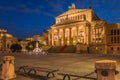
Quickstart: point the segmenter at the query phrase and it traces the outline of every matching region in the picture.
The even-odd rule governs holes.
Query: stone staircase
[[[76,46],[71,45],[69,46],[65,46],[67,45],[63,46],[55,46],[51,47],[48,51],[50,53],[72,53],[76,52]]]
[[[62,47],[63,46],[52,46],[51,48],[47,50],[49,54],[50,53],[58,53],[59,51]]]
[[[76,51],[76,46],[72,45],[68,46],[61,52],[66,53],[75,53]]]

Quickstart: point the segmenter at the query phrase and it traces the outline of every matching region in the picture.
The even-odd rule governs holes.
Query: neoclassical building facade
[[[12,35],[7,33],[7,30],[1,29],[0,30],[0,52],[10,52],[10,46],[13,44],[18,42],[17,38],[13,37]]]
[[[117,24],[108,24],[107,27],[106,34],[107,38],[106,39],[107,49],[107,53],[111,53],[115,54],[119,53],[120,55],[120,23],[115,23]]]
[[[69,7],[68,11],[65,12],[55,18],[56,19],[56,23],[51,26],[48,30],[48,45],[56,46],[73,45],[77,45],[77,43],[80,43],[81,45],[81,49],[88,51],[86,52],[97,53],[108,53],[109,51],[109,46],[110,48],[108,41],[110,37],[107,36],[110,36],[107,32],[110,25],[111,24],[106,24],[108,23],[104,20],[99,19],[92,9],[76,9],[75,5],[73,4]]]

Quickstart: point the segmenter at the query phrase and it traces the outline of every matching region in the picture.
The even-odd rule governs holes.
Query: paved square
[[[15,57],[15,66],[16,68],[20,66],[25,65],[40,67],[48,68],[53,69],[57,69],[61,70],[57,72],[62,72],[77,73],[80,75],[85,75],[94,71],[95,69],[94,67],[95,61],[106,59],[115,60],[117,61],[117,70],[119,70],[120,72],[120,55],[112,55],[108,54],[110,55],[102,54],[84,54],[68,53],[50,53],[47,55],[29,55],[21,53],[13,53],[9,54],[4,54],[5,55],[14,55]],[[28,77],[20,76],[18,75],[15,80],[33,80],[32,78]],[[56,73],[56,78],[62,78],[62,76],[58,76]],[[92,76],[91,74],[92,77],[96,77],[96,76],[95,72]],[[120,74],[117,75],[118,79],[120,79]],[[0,54],[0,60],[3,55],[3,54]],[[87,79],[79,79],[82,80],[89,80]],[[49,79],[52,80],[54,79]]]

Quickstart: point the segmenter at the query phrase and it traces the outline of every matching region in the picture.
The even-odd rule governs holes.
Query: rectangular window
[[[117,43],[119,43],[119,37],[117,37]]]
[[[113,30],[111,30],[111,35],[113,35]]]
[[[99,31],[100,30],[96,29],[96,33],[98,36]]]
[[[95,39],[93,38],[92,42],[95,42]]]
[[[111,37],[111,43],[113,43],[113,37]]]
[[[114,30],[114,35],[116,35],[116,30]]]
[[[119,35],[120,33],[118,29],[117,31],[117,35]]]
[[[120,36],[119,38],[119,44],[120,42]]]
[[[113,47],[111,47],[112,52],[113,51]]]
[[[120,47],[117,47],[117,51],[119,51],[120,49]]]
[[[114,43],[116,43],[116,37],[114,37]]]

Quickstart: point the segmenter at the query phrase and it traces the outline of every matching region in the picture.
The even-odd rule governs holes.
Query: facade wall
[[[107,35],[106,33],[107,37],[107,41],[106,39],[107,45],[107,51],[108,53],[117,54],[119,53],[120,55],[120,24],[109,24],[107,27]]]
[[[42,35],[34,35],[34,36],[30,38],[26,38],[26,40],[31,41],[38,41],[43,44],[46,45],[48,45],[48,33],[47,32],[43,32]]]
[[[52,28],[51,31],[52,34],[49,34],[49,37],[52,41],[52,45],[54,46],[58,46],[61,45],[59,46],[68,45],[75,45],[79,42],[85,44],[90,44],[88,43],[89,41],[89,37],[88,39],[89,31],[89,25],[86,24],[90,24],[88,22],[84,21],[84,22],[71,23],[73,24],[70,23],[65,25],[58,25]],[[51,42],[50,40],[49,42]]]
[[[0,30],[0,52],[10,52],[10,46],[13,44],[18,42],[17,38],[13,37],[10,33],[9,35],[6,30]]]

